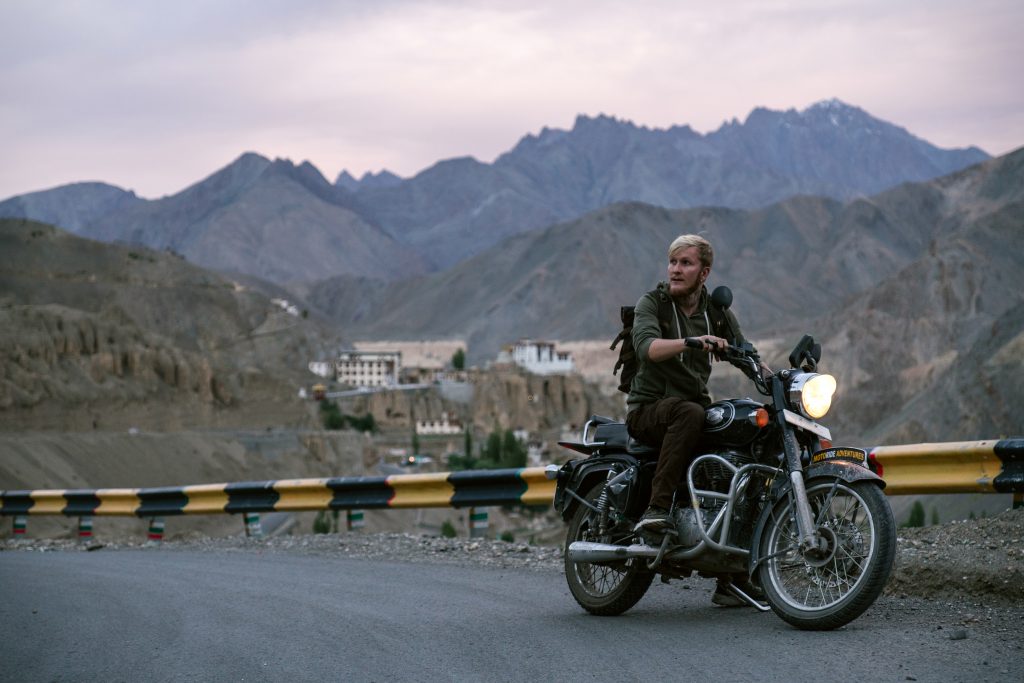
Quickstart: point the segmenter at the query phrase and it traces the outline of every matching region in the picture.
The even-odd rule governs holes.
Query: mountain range
[[[345,171],[331,185],[312,164],[268,159],[250,152],[176,195],[150,201],[103,183],[82,183],[14,197],[0,203],[0,215],[50,222],[82,236],[172,250],[205,267],[259,277],[281,284],[345,277],[397,280],[446,269],[513,237],[573,219],[618,202],[641,202],[670,209],[704,206],[751,209],[799,195],[816,195],[842,201],[879,192],[904,182],[934,178],[989,158],[978,148],[942,150],[900,128],[834,99],[797,111],[753,110],[743,123],[734,120],[703,136],[685,125],[655,130],[605,116],[578,117],[571,131],[544,128],[538,135],[528,135],[491,165],[467,157],[442,161],[406,180],[386,171],[357,180]]]

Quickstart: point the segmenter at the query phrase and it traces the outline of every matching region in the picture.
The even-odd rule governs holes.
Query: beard
[[[698,281],[688,287],[683,286],[683,288],[674,288],[672,282],[669,283],[669,291],[672,298],[682,301],[688,300],[698,295],[702,288],[703,284],[699,279]]]

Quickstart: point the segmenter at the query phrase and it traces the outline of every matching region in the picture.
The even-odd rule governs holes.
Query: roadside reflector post
[[[93,518],[90,516],[79,516],[78,533],[78,539],[80,543],[87,543],[92,541],[93,537]]]
[[[147,537],[147,545],[159,545],[162,541],[164,535],[165,525],[165,520],[161,517],[153,517],[150,521]]]
[[[262,536],[262,529],[259,514],[255,512],[248,512],[243,513],[244,519],[244,527],[246,537],[253,538],[258,538]]]
[[[479,538],[486,537],[488,532],[488,514],[486,508],[481,509],[475,508],[469,508],[470,538]]]
[[[15,515],[13,519],[13,536],[22,536],[26,535],[27,521],[27,515]]]
[[[347,530],[351,532],[361,530],[364,526],[364,510],[349,509],[347,512],[346,522]]]
[[[1013,498],[1013,503],[1012,508],[1017,509],[1024,508],[1024,492],[1015,492]]]

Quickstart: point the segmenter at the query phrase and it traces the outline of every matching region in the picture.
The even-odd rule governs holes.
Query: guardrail
[[[288,511],[388,509],[438,507],[469,508],[520,504],[550,505],[556,484],[545,477],[543,467],[366,477],[283,480],[138,489],[0,490],[0,515],[14,516],[15,534],[24,534],[28,515],[60,515],[91,520],[91,516],[130,516],[158,519],[168,516],[199,514],[279,512]],[[247,518],[247,534],[253,528]],[[485,523],[477,516],[477,526]]]
[[[1024,436],[1008,439],[942,443],[931,443],[876,447],[869,450],[869,460],[877,466],[878,472],[886,481],[886,493],[890,495],[968,493],[1024,493]]]
[[[469,508],[519,504],[538,505],[551,504],[556,484],[545,477],[543,467],[366,477],[284,480],[138,489],[79,489],[0,491],[0,515],[14,516],[15,533],[25,533],[26,515],[60,515],[80,518],[80,536],[91,537],[91,516],[132,516],[156,520],[175,515],[297,511],[387,509],[438,507]],[[876,447],[869,450],[869,460],[887,481],[886,493],[890,495],[978,492],[1015,494],[1015,507],[1024,503],[1024,438],[997,440]],[[82,531],[87,519],[88,533]]]

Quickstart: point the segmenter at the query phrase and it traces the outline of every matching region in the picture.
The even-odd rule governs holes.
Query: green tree
[[[476,469],[479,461],[471,455],[467,455],[449,454],[448,461],[448,466],[451,471],[460,471]]]
[[[420,443],[418,434],[414,427],[412,434],[411,443],[411,447],[414,455],[420,452]]]
[[[346,420],[344,415],[342,415],[336,403],[329,401],[322,401],[320,405],[321,415],[325,430],[342,430],[346,425]]]
[[[488,437],[486,444],[482,452],[480,467],[484,469],[492,469],[500,466],[502,458],[502,441],[499,432],[491,432]]]
[[[467,459],[472,458],[472,450],[473,442],[471,432],[468,426],[465,431],[464,438],[464,454]]]
[[[454,353],[451,360],[452,366],[455,370],[464,370],[465,366],[465,353],[463,349],[459,347]]]
[[[526,466],[527,458],[527,451],[524,445],[517,440],[511,430],[506,430],[503,437],[501,457],[500,463],[503,468],[521,468]]]
[[[925,524],[925,510],[923,505],[920,500],[914,502],[909,515],[908,520],[904,526],[909,527],[923,527]]]

